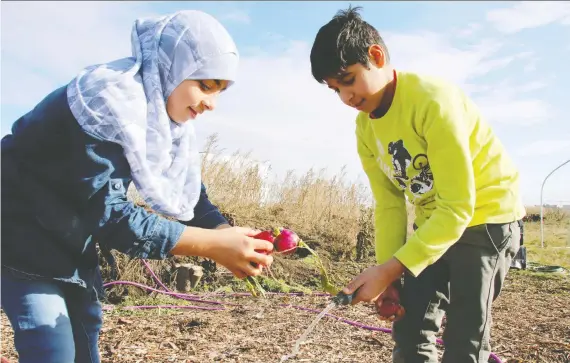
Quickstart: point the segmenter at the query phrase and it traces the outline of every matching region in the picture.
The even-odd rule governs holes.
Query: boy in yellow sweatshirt
[[[375,301],[378,307],[388,299],[395,300],[404,308],[405,314],[397,314],[393,326],[394,345],[393,362],[437,362],[436,336],[445,313],[448,320],[444,334],[445,350],[442,362],[487,362],[490,352],[491,303],[497,298],[510,265],[520,246],[519,220],[526,214],[519,192],[519,173],[500,142],[473,102],[458,88],[442,80],[397,70],[391,66],[387,47],[376,29],[360,18],[357,7],[340,12],[318,32],[311,51],[311,67],[314,78],[337,93],[343,103],[360,111],[356,119],[357,150],[364,170],[368,177],[375,202],[375,237],[377,265],[370,267],[353,280],[343,291],[348,294],[356,292],[353,302]],[[406,241],[407,229],[406,199],[415,206],[414,232]]]

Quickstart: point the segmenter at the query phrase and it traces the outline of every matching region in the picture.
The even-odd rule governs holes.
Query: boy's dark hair
[[[313,77],[320,83],[324,83],[326,78],[338,76],[344,70],[349,66],[359,63],[368,69],[369,56],[368,55],[368,50],[371,45],[376,44],[380,45],[383,49],[386,55],[386,61],[389,62],[389,57],[388,50],[383,40],[376,29],[368,23],[362,19],[358,12],[362,7],[350,7],[346,10],[339,10],[330,22],[321,27],[317,34],[311,50],[310,58]]]

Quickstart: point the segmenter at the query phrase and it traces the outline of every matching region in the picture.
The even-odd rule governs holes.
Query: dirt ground
[[[279,362],[282,356],[290,353],[295,342],[317,314],[281,305],[286,304],[321,310],[328,304],[328,298],[315,296],[295,297],[271,295],[266,299],[247,297],[224,297],[216,300],[239,305],[229,305],[222,311],[178,310],[153,310],[137,311],[113,310],[105,312],[105,324],[100,340],[101,362]],[[492,338],[493,350],[505,363],[532,362],[570,363],[570,276],[512,271],[502,294],[494,306],[494,321]],[[389,362],[393,345],[389,334],[362,329],[326,316],[316,327],[296,357],[288,362]],[[361,304],[353,307],[337,307],[330,314],[371,326],[390,328],[389,324],[380,321],[373,315],[371,306]],[[2,311],[2,355],[12,362],[18,361],[13,345],[13,331]]]

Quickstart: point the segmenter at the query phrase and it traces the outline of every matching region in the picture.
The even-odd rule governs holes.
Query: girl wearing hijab
[[[200,160],[192,121],[204,112],[214,110],[217,96],[235,82],[238,63],[238,51],[226,29],[210,15],[197,11],[184,11],[162,17],[138,19],[131,30],[132,57],[86,68],[67,85],[54,91],[12,125],[12,133],[2,138],[2,253],[1,302],[15,332],[15,344],[21,363],[42,362],[99,362],[98,339],[102,323],[102,311],[95,288],[100,278],[96,242],[103,251],[114,249],[135,258],[164,259],[174,255],[199,256],[209,258],[226,267],[238,278],[260,275],[262,266],[271,265],[272,257],[255,251],[271,251],[273,246],[269,242],[252,238],[258,231],[240,227],[231,227],[215,206],[210,203],[201,178]],[[140,195],[156,213],[151,213],[127,200],[126,190],[130,182],[134,183]]]

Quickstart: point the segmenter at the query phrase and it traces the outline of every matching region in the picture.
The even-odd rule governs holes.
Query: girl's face
[[[216,99],[222,91],[226,89],[228,82],[223,80],[186,80],[176,87],[167,100],[166,109],[171,120],[177,123],[183,123],[189,120],[194,120],[200,114],[207,110],[211,111],[215,109]]]

